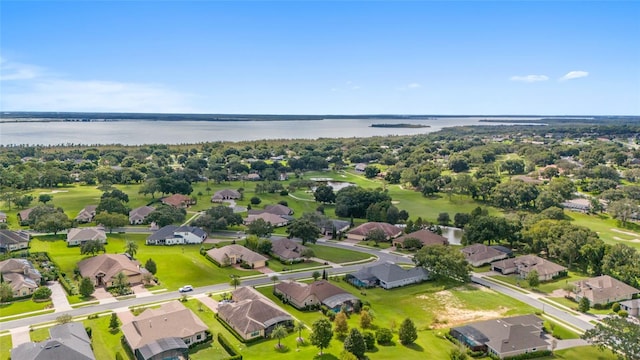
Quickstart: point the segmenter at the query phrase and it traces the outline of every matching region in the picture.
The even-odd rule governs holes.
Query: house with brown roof
[[[336,312],[341,310],[344,304],[350,311],[356,303],[361,302],[358,298],[343,289],[332,284],[325,280],[316,281],[310,284],[289,280],[285,280],[275,285],[274,289],[274,293],[284,301],[299,309],[306,309],[310,307],[316,307],[324,305]]]
[[[27,225],[30,220],[30,215],[34,208],[30,208],[28,209],[23,210],[19,212],[18,213],[17,215],[20,225]]]
[[[519,257],[502,260],[492,263],[492,270],[499,272],[505,275],[515,273],[521,278],[527,278],[530,272],[535,270],[538,274],[539,281],[547,281],[566,274],[567,268],[560,265],[534,255],[524,255]]]
[[[382,230],[385,234],[387,240],[389,240],[399,236],[403,233],[402,229],[391,224],[386,223],[382,222],[367,222],[347,232],[347,238],[355,240],[365,240],[369,236],[370,232],[376,229]]]
[[[82,260],[77,264],[82,277],[88,277],[94,281],[95,286],[103,286],[110,287],[114,285],[114,281],[118,273],[122,272],[127,276],[129,284],[137,284],[143,282],[143,275],[148,272],[141,267],[139,263],[130,259],[125,254],[102,254]]]
[[[107,243],[107,237],[105,232],[103,228],[99,227],[87,227],[83,228],[72,228],[68,230],[67,237],[67,246],[75,246],[84,244],[87,241],[92,240],[97,241],[103,244]]]
[[[0,229],[0,253],[6,253],[14,251],[28,248],[30,239],[30,234],[25,231],[16,231],[5,229]]]
[[[128,345],[134,353],[136,360],[188,359],[188,349],[190,345],[208,341],[208,327],[200,318],[178,301],[173,301],[161,305],[157,308],[149,308],[145,310],[131,321],[122,325],[121,330]]]
[[[620,302],[620,306],[621,310],[627,311],[628,315],[631,316],[638,318],[640,317],[640,299],[639,298]]]
[[[260,175],[256,173],[251,173],[246,176],[246,180],[257,181],[261,179]]]
[[[232,298],[233,302],[223,302],[218,305],[218,316],[239,334],[243,339],[248,340],[263,337],[269,337],[276,326],[281,325],[291,328],[294,320],[292,316],[283,310],[272,301],[251,287],[240,287],[232,292]]]
[[[244,225],[248,225],[259,219],[261,219],[270,224],[274,227],[280,227],[288,225],[289,220],[278,215],[272,214],[267,212],[263,212],[258,214],[249,214],[243,221]]]
[[[588,299],[591,305],[599,304],[600,305],[604,305],[615,302],[632,299],[635,294],[640,294],[640,290],[628,285],[625,283],[607,275],[600,276],[579,281],[574,283],[575,287],[574,292],[576,301],[580,301],[584,296]]]
[[[229,266],[229,265],[245,263],[251,266],[251,268],[258,268],[265,267],[268,258],[243,246],[235,244],[231,244],[220,248],[213,248],[207,251],[207,255],[221,266]]]
[[[11,359],[16,360],[95,360],[95,356],[92,349],[91,340],[81,322],[71,322],[54,326],[49,329],[50,338],[40,342],[31,342],[23,343],[15,347],[11,351]]]
[[[154,211],[155,211],[155,207],[149,206],[141,206],[130,211],[129,214],[129,221],[131,225],[136,225],[143,224],[145,221],[147,216]]]
[[[304,260],[302,255],[304,251],[308,249],[308,247],[304,246],[297,242],[287,238],[275,240],[272,243],[271,254],[282,261],[299,261]]]
[[[509,256],[507,253],[500,251],[492,247],[487,246],[483,244],[473,244],[459,250],[463,253],[468,263],[475,267],[479,267],[493,262],[499,260],[505,259]]]
[[[487,352],[496,356],[501,359],[527,353],[539,351],[549,350],[549,344],[546,339],[546,336],[543,330],[543,320],[535,315],[525,315],[477,322],[462,326],[450,328],[450,335],[457,339],[460,343],[468,347],[473,351],[478,351]]]
[[[225,200],[236,200],[241,198],[241,194],[237,190],[229,189],[225,189],[215,192],[211,199],[211,202],[218,203],[222,202]]]
[[[38,270],[36,270],[28,260],[24,259],[11,258],[0,262],[0,272],[5,282],[11,286],[14,297],[22,297],[31,295],[39,286],[42,277]]]
[[[417,231],[401,236],[393,240],[392,243],[396,248],[404,248],[404,242],[406,239],[413,238],[419,240],[423,246],[440,245],[448,245],[448,240],[442,236],[435,233],[426,229],[422,229]]]
[[[88,223],[92,221],[96,214],[96,211],[97,205],[87,205],[81,210],[75,218],[76,221],[80,223]]]
[[[196,200],[186,195],[180,194],[174,194],[172,195],[161,199],[161,203],[168,205],[178,208],[186,208],[192,205],[196,204]]]

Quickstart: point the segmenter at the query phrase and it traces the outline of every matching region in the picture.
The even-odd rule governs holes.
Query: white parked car
[[[190,285],[186,285],[182,287],[179,290],[179,292],[183,293],[184,292],[188,292],[193,291],[193,287]]]

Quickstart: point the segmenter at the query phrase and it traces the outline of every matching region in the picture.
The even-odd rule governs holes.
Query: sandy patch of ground
[[[436,313],[431,328],[435,329],[446,328],[469,322],[487,320],[501,317],[510,309],[500,306],[495,310],[472,310],[465,308],[463,303],[448,290],[444,290],[433,294],[437,302],[444,306]],[[424,299],[431,299],[430,296],[421,295],[417,298]],[[490,290],[480,287],[481,291],[490,291]]]
[[[640,236],[639,234],[632,232],[625,231],[613,228],[610,229],[610,230],[618,233],[636,237]]]
[[[62,193],[66,193],[69,191],[67,190],[53,190],[49,192],[40,192],[40,194],[51,194]]]
[[[623,239],[619,237],[615,236],[613,236],[614,241],[615,240],[629,242],[639,242],[640,244],[640,239],[637,238],[628,240],[627,239]]]
[[[401,202],[399,201],[391,201],[392,204],[398,204]]]

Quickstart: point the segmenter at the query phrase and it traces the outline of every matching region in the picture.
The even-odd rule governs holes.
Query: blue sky
[[[98,2],[82,1],[0,1],[0,110],[5,111],[83,111],[305,114],[613,114],[640,115],[640,2],[602,2],[556,1],[528,2],[335,1],[325,2],[228,2],[206,1],[184,2],[154,1]]]

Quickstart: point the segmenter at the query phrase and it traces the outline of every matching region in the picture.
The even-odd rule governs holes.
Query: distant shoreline
[[[405,123],[393,124],[386,123],[382,123],[380,124],[371,124],[370,127],[381,128],[427,128],[431,127],[430,125],[412,124]]]

